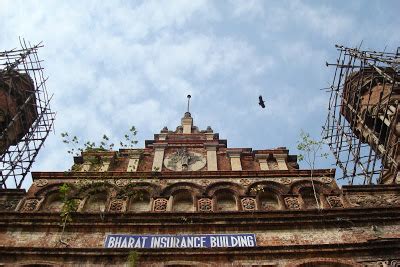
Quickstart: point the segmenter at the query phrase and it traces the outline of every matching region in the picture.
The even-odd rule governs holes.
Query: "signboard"
[[[135,235],[111,234],[106,237],[104,245],[105,248],[159,248],[214,248],[237,247],[256,247],[256,239],[255,234],[215,234],[193,235]]]

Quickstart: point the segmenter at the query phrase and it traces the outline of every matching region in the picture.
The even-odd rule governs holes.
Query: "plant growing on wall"
[[[82,143],[77,136],[72,136],[67,132],[63,132],[65,133],[61,133],[62,140],[68,147],[67,153],[75,156],[79,156],[82,152],[99,151],[111,151],[115,147],[114,143],[110,143],[110,138],[106,135],[104,133],[99,143],[91,141],[87,141]],[[137,131],[134,125],[129,130],[124,136],[123,140],[119,141],[120,146],[123,148],[133,148],[137,143],[136,137]]]
[[[134,251],[130,251],[127,258],[127,262],[129,267],[136,267],[140,256],[138,252],[133,250]]]
[[[61,215],[61,222],[62,230],[59,241],[63,244],[67,246],[68,246],[68,243],[63,240],[63,237],[67,223],[72,221],[71,213],[77,210],[77,205],[76,200],[71,198],[70,196],[70,192],[71,188],[68,184],[64,183],[59,189],[59,193],[61,197],[63,205],[62,207],[60,217]]]
[[[313,173],[314,173],[316,161],[321,158],[327,159],[328,153],[323,153],[323,148],[324,142],[321,140],[316,140],[311,138],[309,133],[307,133],[301,130],[300,137],[300,141],[298,141],[297,149],[302,153],[298,157],[298,161],[303,161],[307,164],[311,171],[310,175],[312,186],[313,192],[318,209],[320,209],[320,205],[318,195],[317,197],[314,181]]]

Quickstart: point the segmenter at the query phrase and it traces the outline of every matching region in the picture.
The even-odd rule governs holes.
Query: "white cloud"
[[[64,130],[79,135],[84,139],[98,140],[104,132],[117,140],[132,124],[138,128],[141,145],[145,138],[150,138],[166,124],[172,130],[179,121],[185,109],[185,95],[192,94],[192,113],[197,125],[210,125],[220,132],[222,138],[233,139],[236,145],[266,142],[265,147],[278,142],[292,142],[293,133],[297,132],[301,126],[314,127],[323,116],[321,109],[325,98],[315,90],[324,86],[330,75],[323,67],[323,62],[336,56],[333,46],[337,39],[354,41],[369,36],[373,46],[380,40],[377,36],[381,33],[393,44],[398,38],[396,23],[390,25],[365,18],[361,20],[351,13],[329,3],[310,4],[302,1],[270,2],[252,0],[223,3],[212,1],[144,1],[132,3],[128,1],[49,1],[0,1],[0,16],[2,20],[1,50],[16,47],[19,35],[34,43],[43,40],[45,46],[40,52],[49,79],[48,88],[54,95],[53,107],[57,114],[55,125],[58,136],[51,136],[34,166],[35,170],[67,170],[72,161],[67,155],[58,135]],[[258,94],[264,95],[267,101],[267,109],[261,110],[257,105]],[[275,133],[273,129],[280,129],[285,127],[291,127],[286,133]],[[391,10],[384,6],[378,16],[383,16]]]
[[[230,4],[231,4],[233,8],[232,15],[235,17],[241,17],[249,19],[255,17],[264,15],[264,8],[263,3],[265,3],[265,1],[257,0],[230,0]]]

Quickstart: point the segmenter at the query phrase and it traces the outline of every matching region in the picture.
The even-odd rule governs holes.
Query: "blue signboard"
[[[111,234],[106,236],[104,247],[109,248],[187,248],[213,248],[236,247],[256,247],[256,239],[255,234],[221,234],[187,235],[135,235]]]

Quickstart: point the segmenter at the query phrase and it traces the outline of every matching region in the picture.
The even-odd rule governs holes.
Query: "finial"
[[[189,110],[190,106],[190,101],[191,95],[187,95],[188,102],[187,103],[187,112],[190,113],[190,108]]]

